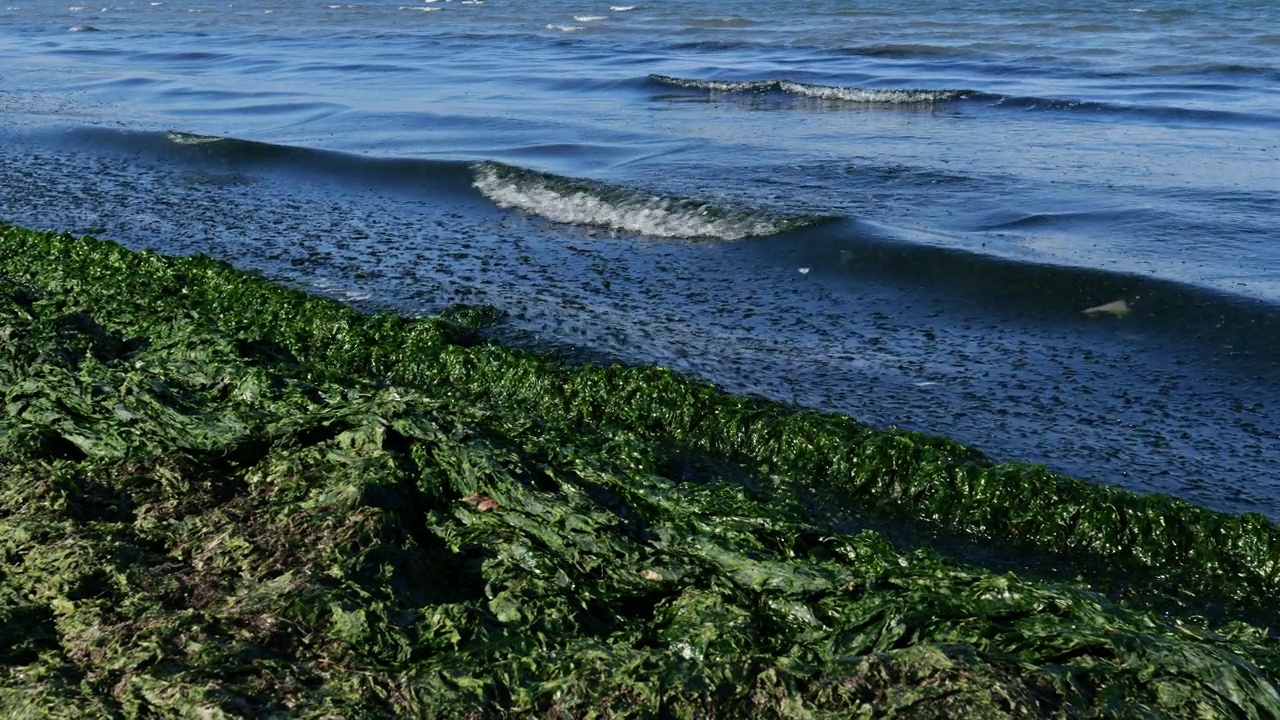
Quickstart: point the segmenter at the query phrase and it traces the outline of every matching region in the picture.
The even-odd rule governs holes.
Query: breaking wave
[[[615,187],[591,181],[563,177],[487,161],[475,166],[474,187],[499,206],[531,213],[555,222],[600,228],[655,237],[673,238],[735,240],[748,237],[767,236],[815,225],[826,218],[781,216],[758,210],[728,209],[686,199],[666,197],[628,188]]]
[[[691,79],[655,74],[648,77],[653,81],[664,85],[722,93],[783,93],[796,96],[851,103],[891,105],[918,105],[957,100],[966,97],[971,91],[959,89],[885,89],[833,86],[803,83],[784,79],[748,81],[731,81]]]
[[[948,102],[977,102],[992,108],[1032,111],[1076,112],[1135,117],[1159,121],[1258,123],[1273,124],[1275,116],[1233,112],[1229,110],[1164,106],[1132,105],[1079,99],[1008,95],[968,89],[887,89],[835,86],[806,83],[784,79],[760,80],[722,80],[689,78],[652,74],[647,77],[648,82],[664,86],[716,94],[750,97],[775,95],[789,98],[817,100],[855,106],[898,107],[902,108],[925,107]]]
[[[171,142],[180,145],[202,145],[224,141],[227,138],[177,131],[167,131],[164,136]]]

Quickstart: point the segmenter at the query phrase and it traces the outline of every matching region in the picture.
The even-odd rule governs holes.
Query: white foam
[[[694,87],[715,92],[729,93],[750,92],[762,92],[777,89],[777,84],[773,82],[733,81],[719,81],[710,80],[706,81],[699,81],[675,83],[685,87]]]
[[[778,81],[778,88],[784,92],[821,99],[873,104],[922,104],[954,99],[960,95],[959,91],[947,90],[884,89],[811,85],[789,81]]]
[[[400,6],[399,10],[416,11],[427,12],[438,11],[442,8],[435,7],[413,6]]]
[[[547,24],[545,28],[552,30],[556,30],[564,32],[574,32],[586,29],[585,26]]]
[[[182,145],[193,145],[206,144],[223,141],[222,137],[202,135],[177,131],[170,131],[166,133],[166,138],[171,142]]]
[[[608,19],[608,16],[585,15],[581,16],[573,16],[574,21],[583,23],[603,21]]]
[[[965,91],[945,89],[939,90],[917,89],[885,89],[815,85],[786,80],[735,81],[692,79],[652,74],[651,78],[664,84],[721,93],[780,92],[803,97],[852,103],[888,105],[897,104],[926,104],[957,99],[964,96]]]
[[[652,79],[667,85],[725,93],[758,92],[775,91],[779,89],[779,81],[732,81],[691,79],[655,74],[650,76]]]
[[[474,187],[500,207],[515,209],[561,223],[597,227],[640,235],[670,238],[711,238],[723,240],[737,240],[745,237],[770,235],[808,223],[754,212],[727,213],[710,206],[628,190],[607,188],[490,163],[477,165]]]
[[[628,12],[636,9],[640,6],[630,5],[632,6],[611,6],[609,9],[614,12]]]

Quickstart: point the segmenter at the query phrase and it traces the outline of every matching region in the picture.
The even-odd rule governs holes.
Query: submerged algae
[[[1264,522],[1079,484],[1029,468],[992,466],[960,446],[912,435],[872,432],[843,419],[728,397],[662,370],[560,366],[536,355],[485,344],[449,321],[361,315],[341,305],[274,286],[205,258],[170,259],[91,240],[0,227],[0,378],[6,393],[0,424],[0,706],[6,714],[92,717],[160,715],[416,716],[1280,717],[1280,650],[1266,631],[1244,624],[1159,615],[1111,602],[1083,588],[958,566],[930,551],[901,552],[876,533],[843,534],[801,502],[800,484],[822,486],[862,504],[943,508],[971,532],[1023,534],[1055,551],[1098,552],[1147,568],[1178,558],[1214,593],[1274,598],[1275,529]],[[1061,498],[1027,498],[1051,482]]]

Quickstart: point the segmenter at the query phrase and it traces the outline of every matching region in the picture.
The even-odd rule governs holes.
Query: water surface
[[[631,362],[657,362],[740,391],[959,438],[999,458],[1030,460],[1088,480],[1174,494],[1214,508],[1280,515],[1280,239],[1274,225],[1280,210],[1280,22],[1263,2],[840,2],[576,3],[518,0],[356,2],[124,2],[87,6],[20,1],[0,8],[0,220],[40,227],[91,232],[170,253],[201,252],[368,308],[427,314],[456,301],[492,303],[509,311],[512,336]]]

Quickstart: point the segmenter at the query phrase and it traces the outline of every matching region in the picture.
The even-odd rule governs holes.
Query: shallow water
[[[657,2],[634,6],[532,2],[201,3],[168,1],[71,8],[19,2],[0,13],[0,220],[89,232],[168,252],[201,252],[369,307],[432,313],[451,301],[490,302],[506,309],[524,339],[637,362],[657,362],[747,392],[956,437],[1000,458],[1027,459],[1086,479],[1172,493],[1211,507],[1280,516],[1280,363],[1280,246],[1274,220],[1280,207],[1280,25],[1261,3],[866,3]]]

